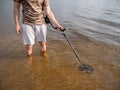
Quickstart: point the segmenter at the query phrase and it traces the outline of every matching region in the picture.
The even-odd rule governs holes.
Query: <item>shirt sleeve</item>
[[[24,0],[12,0],[17,3],[20,3]]]
[[[44,6],[48,6],[49,4],[49,0],[44,0]]]

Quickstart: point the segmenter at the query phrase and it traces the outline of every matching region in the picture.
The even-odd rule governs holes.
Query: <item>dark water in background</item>
[[[120,45],[120,0],[74,0],[61,0],[57,1],[55,0],[51,0],[52,7],[55,12],[57,12],[56,16],[59,16],[61,20],[68,28],[72,28],[74,31],[74,29],[83,34],[90,37],[94,38],[94,39],[102,41],[113,44]],[[55,7],[57,8],[54,8]]]
[[[75,30],[72,32],[78,32],[92,38],[96,40],[103,41],[111,44],[120,45],[120,0],[82,0],[50,0],[51,6],[52,9],[56,17],[60,23],[64,26],[69,28],[69,30]],[[2,33],[2,37],[6,32],[13,33],[14,28],[13,15],[13,10],[12,12],[13,6],[13,2],[8,0],[1,0],[0,7],[0,36]],[[77,38],[77,35],[76,36]]]

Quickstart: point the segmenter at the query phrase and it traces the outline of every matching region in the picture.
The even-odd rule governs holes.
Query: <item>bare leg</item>
[[[28,57],[32,55],[32,45],[26,45],[26,49]]]
[[[39,44],[40,42],[41,52],[41,56],[47,57],[46,50],[46,42],[40,41]]]
[[[40,42],[41,51],[46,51],[46,42],[40,41],[39,44]]]

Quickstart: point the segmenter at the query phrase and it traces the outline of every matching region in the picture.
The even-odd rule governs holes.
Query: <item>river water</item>
[[[76,1],[70,0],[61,0],[59,1],[51,0],[53,10],[57,13],[56,16],[58,16],[61,21],[69,28],[75,29],[76,30],[77,28],[77,31],[85,35],[93,38],[97,40],[113,44],[120,45],[120,1],[118,0],[84,0],[74,0]],[[58,8],[53,8],[56,7]]]
[[[61,32],[56,31],[48,24],[47,45],[47,51],[48,57],[44,58],[40,56],[39,43],[38,45],[37,41],[33,48],[33,58],[26,58],[25,46],[23,45],[21,35],[16,34],[13,16],[13,0],[1,0],[0,7],[0,90],[120,90],[120,46],[119,48],[120,42],[120,0],[50,0],[50,4],[56,18],[59,22],[63,26],[68,28],[66,32],[65,32],[70,41],[80,57],[83,62],[89,64],[94,68],[94,72],[91,74],[87,74],[78,70],[79,65],[76,61],[76,57],[74,57],[74,53],[70,50]]]
[[[61,24],[63,24],[64,27],[68,27],[70,31],[71,29],[75,31],[73,32],[78,32],[94,39],[97,40],[112,44],[119,45],[120,45],[120,1],[118,0],[93,0],[95,1],[89,0],[75,0],[77,1],[69,0],[62,0],[58,1],[54,0],[51,0],[50,3],[51,3],[51,7],[56,17]],[[4,26],[8,27],[12,29],[13,29],[13,15],[12,11],[13,3],[10,1],[9,3],[8,0],[2,0],[0,6],[0,21],[1,29],[5,28]],[[77,35],[76,36],[77,38]]]

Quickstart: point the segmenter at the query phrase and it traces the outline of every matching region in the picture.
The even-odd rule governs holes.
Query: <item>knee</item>
[[[41,41],[40,44],[41,48],[42,47],[46,46],[46,43]]]
[[[32,45],[26,45],[27,50],[28,50],[32,49]]]

